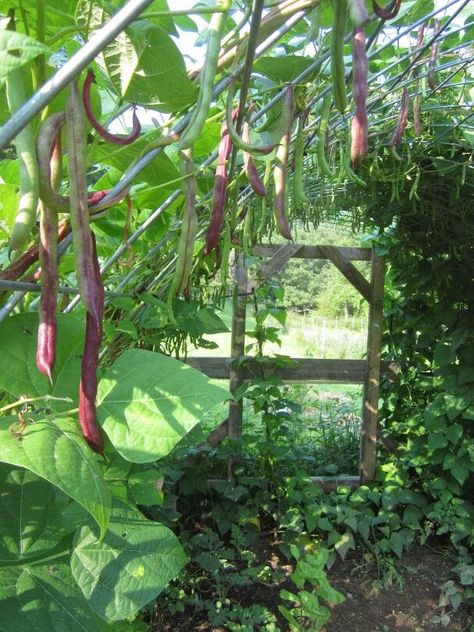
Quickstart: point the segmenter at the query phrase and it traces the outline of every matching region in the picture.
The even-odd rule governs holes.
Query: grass
[[[295,357],[345,359],[358,359],[363,358],[366,350],[367,328],[367,321],[361,318],[335,319],[315,314],[309,315],[301,315],[293,312],[288,314],[286,326],[282,327],[270,316],[266,322],[267,326],[280,327],[281,346],[275,343],[266,343],[264,349],[266,354],[271,355],[276,353]],[[215,349],[206,349],[202,348],[190,350],[189,355],[200,357],[213,356],[230,357],[230,332],[206,336],[210,340],[219,346]],[[231,308],[229,304],[220,316],[230,330],[231,324]],[[251,331],[255,326],[255,320],[248,309],[246,331]],[[246,343],[251,344],[252,338],[247,336]]]
[[[362,385],[334,384],[306,384],[289,384],[281,387],[284,398],[299,405],[299,411],[282,417],[275,444],[267,448],[278,450],[285,456],[278,460],[290,469],[296,468],[310,475],[353,475],[357,473],[360,443],[360,423],[362,403]],[[266,324],[280,328],[281,345],[267,343],[264,350],[269,356],[275,353],[297,357],[338,358],[362,358],[365,352],[366,338],[366,322],[362,319],[345,319],[333,320],[316,314],[304,315],[289,313],[285,327],[281,327],[276,320],[269,318]],[[254,413],[251,400],[245,399],[243,413],[243,435],[246,455],[251,460],[260,456],[265,444],[265,430],[261,415]],[[209,433],[227,417],[229,407],[225,404],[215,408],[183,442],[181,449],[203,443]],[[217,349],[194,349],[189,355],[230,357],[230,332],[206,337],[219,345]],[[230,329],[231,311],[229,305],[220,316]],[[247,321],[247,331],[256,325],[250,310]],[[246,342],[251,343],[253,338],[248,337]],[[224,381],[215,381],[224,386]]]

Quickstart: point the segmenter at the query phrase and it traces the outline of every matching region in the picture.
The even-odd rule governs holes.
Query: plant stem
[[[17,401],[13,403],[0,408],[0,413],[3,413],[25,404],[33,403],[39,401],[52,401],[52,400],[56,401],[73,402],[69,397],[56,397],[48,395],[43,395],[45,396],[41,396],[33,398],[21,398]]]

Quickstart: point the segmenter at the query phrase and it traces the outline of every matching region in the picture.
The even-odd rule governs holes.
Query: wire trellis
[[[412,49],[391,64],[369,76],[369,88],[373,86],[372,97],[368,103],[368,110],[374,114],[391,106],[385,97],[406,85],[410,86],[414,80],[411,76],[414,68],[418,66],[423,55],[435,41],[442,42],[447,38],[466,30],[473,24],[454,25],[457,18],[468,5],[470,0],[450,0],[408,26],[397,30],[395,34],[377,48],[377,39],[383,31],[378,28],[368,43],[368,60],[374,60],[388,48],[410,36],[417,27],[448,10],[452,12],[440,29],[418,50]],[[151,4],[151,0],[130,0],[60,70],[21,107],[0,130],[0,148],[5,147],[16,134],[59,92],[97,56],[114,37],[130,24]],[[130,248],[156,221],[163,213],[179,200],[181,193],[180,188],[173,191],[102,265],[101,270],[102,274],[110,270]],[[312,166],[311,159],[306,159],[307,188],[312,198],[341,200],[350,193],[353,203],[363,202],[364,192],[347,183],[314,182],[309,175]],[[151,151],[132,164],[105,199],[114,197],[129,188],[136,180],[139,175],[163,150],[158,148]],[[254,59],[259,58],[282,40],[307,14],[310,7],[293,15],[257,48]],[[466,57],[461,55],[445,63],[439,63],[437,69],[440,73],[452,68],[451,74],[436,87],[436,91],[460,85],[448,83],[460,70],[467,71],[474,61],[474,54]],[[115,293],[122,296],[119,290],[126,289],[148,260],[152,260],[159,254],[170,236],[167,236],[143,255],[139,264],[131,268],[123,279],[117,283]],[[0,309],[0,321],[9,315],[21,301],[26,293],[36,288],[21,286],[21,292],[11,285],[10,289],[15,290]],[[292,81],[296,84],[304,84],[329,59],[329,51],[324,52]],[[212,97],[216,100],[242,71],[244,62],[240,62],[232,72],[216,83]],[[167,262],[157,275],[151,276],[145,286],[152,289],[159,280],[166,285],[166,278],[171,278],[175,257],[169,256]],[[252,116],[252,123],[257,122],[284,97],[286,86],[278,90],[272,98]],[[330,127],[333,131],[345,127],[351,113],[331,117]],[[469,50],[465,44],[460,43],[440,52],[440,58]],[[472,115],[472,103],[453,104],[452,109],[467,110],[463,123],[467,122]],[[184,129],[190,116],[187,112],[171,131],[178,133]],[[379,127],[391,121],[396,115],[393,107],[391,111],[378,119]],[[251,197],[251,190],[247,187],[239,194],[239,205],[245,204]],[[397,67],[403,68],[381,88],[379,81]],[[217,155],[215,150],[199,167],[202,171],[213,163]],[[311,134],[307,142],[311,142],[318,123],[316,115],[306,131]],[[309,106],[314,107],[330,88],[328,87],[313,98]],[[77,296],[68,305],[64,311],[72,311],[79,301]],[[61,245],[62,252],[70,245],[70,238],[66,238]],[[434,94],[433,90],[424,95],[425,102]],[[64,288],[65,292],[71,294],[75,293],[74,288]],[[426,111],[433,111],[437,106],[430,105]],[[428,72],[424,72],[417,77],[422,79]],[[463,124],[458,121],[452,125]]]

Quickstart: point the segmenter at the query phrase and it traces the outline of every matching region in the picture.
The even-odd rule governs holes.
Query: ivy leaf
[[[0,461],[27,469],[56,486],[69,496],[78,502],[94,517],[100,527],[102,535],[106,531],[110,513],[111,495],[104,482],[99,463],[99,457],[91,451],[82,437],[76,420],[68,418],[58,419],[54,422],[47,420],[38,420],[33,423],[29,421],[19,437],[14,437],[12,424],[19,422],[17,417],[0,418]]]
[[[65,314],[57,314],[58,332],[55,367],[52,387],[49,381],[36,367],[36,355],[38,320],[38,315],[34,313],[25,313],[8,318],[0,324],[0,356],[2,360],[0,367],[0,388],[16,397],[36,397],[48,395],[58,398],[69,398],[69,402],[54,400],[48,401],[48,406],[57,411],[64,411],[72,408],[78,397],[78,388],[84,333],[84,325],[75,317]]]
[[[352,532],[348,531],[341,536],[334,546],[335,549],[341,558],[344,560],[349,550],[355,548],[354,538],[353,538]]]
[[[456,462],[448,469],[452,475],[461,486],[463,485],[469,475],[470,471],[462,462]]]
[[[454,424],[446,430],[446,436],[451,443],[455,444],[459,442],[463,435],[463,427],[459,424]]]
[[[128,350],[108,369],[99,384],[97,403],[98,418],[114,446],[125,459],[138,463],[152,462],[165,456],[202,418],[213,407],[229,398],[228,391],[211,383],[205,375],[177,360],[157,353],[141,350]]]
[[[472,399],[471,395],[463,395],[459,396],[447,394],[445,395],[446,409],[446,413],[450,421],[452,421],[467,409],[471,403]]]
[[[438,449],[445,448],[448,444],[448,440],[443,432],[431,432],[428,436],[428,446],[431,451]]]
[[[76,535],[71,560],[72,573],[88,602],[95,612],[104,618],[114,621],[132,616],[141,608],[153,600],[180,571],[186,562],[186,556],[177,538],[170,529],[155,522],[148,521],[140,512],[117,500],[114,506],[108,531],[103,541],[98,541],[99,532],[95,526],[85,525]]]
[[[63,632],[69,630],[76,632],[104,632],[109,628],[90,609],[73,578],[69,566],[62,562],[47,566],[21,567],[5,567],[0,569],[0,631],[5,632],[24,632],[32,630],[48,630],[48,632]]]

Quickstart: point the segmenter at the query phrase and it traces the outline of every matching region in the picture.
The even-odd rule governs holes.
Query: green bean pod
[[[93,246],[89,222],[90,218],[89,213],[86,174],[86,135],[85,116],[81,96],[76,82],[72,82],[66,109],[67,141],[69,160],[70,194],[70,219],[73,238],[75,268],[80,296],[87,310],[97,321],[101,320],[98,309],[100,298],[97,293],[97,284],[95,280]]]
[[[171,297],[176,294],[183,291],[188,285],[193,263],[194,245],[198,229],[198,220],[195,206],[197,186],[194,167],[191,150],[185,150],[181,152],[182,170],[185,177],[184,181],[185,201],[181,232],[178,248],[178,256],[176,264],[175,273],[172,282],[170,292]]]
[[[419,77],[420,69],[418,65],[412,70],[412,75],[416,82],[416,92],[413,101],[413,123],[414,135],[417,136],[421,135],[422,131],[421,114],[420,101],[421,103],[420,86],[420,81]],[[420,50],[423,44],[425,28],[425,23],[422,23],[419,27],[418,31],[416,49],[418,51]]]
[[[9,242],[9,252],[17,251],[21,249],[29,239],[36,219],[39,197],[38,171],[32,127],[29,123],[18,133],[15,139],[16,154],[19,166],[19,205]],[[8,106],[11,113],[15,112],[26,102],[26,97],[21,69],[16,69],[8,75],[6,83],[6,94]]]
[[[290,83],[284,98],[281,123],[282,133],[276,153],[273,175],[273,210],[278,229],[281,235],[290,241],[292,238],[288,222],[287,211],[286,189],[288,168],[288,161],[290,141],[294,114],[294,89]]]
[[[305,39],[304,45],[307,46],[311,42],[316,41],[319,36],[321,27],[321,2],[315,8],[310,11],[309,17],[310,23],[308,32]]]
[[[429,60],[428,65],[428,76],[427,78],[429,87],[433,91],[437,90],[436,89],[435,70],[438,56],[439,44],[439,40],[435,40],[432,46]],[[440,29],[440,20],[435,20],[433,35],[435,36],[439,33]]]
[[[318,164],[322,174],[332,178],[334,174],[327,161],[325,153],[325,148],[326,134],[328,129],[332,98],[331,93],[327,93],[323,99],[319,129],[318,140],[316,146],[316,153]]]
[[[233,109],[233,100],[234,94],[232,89],[229,89],[227,101],[226,114],[226,121],[228,132],[233,144],[242,151],[252,155],[267,155],[273,151],[276,146],[273,144],[264,146],[254,145],[239,135],[234,123],[235,113],[239,111]]]
[[[195,142],[202,130],[209,112],[210,106],[212,101],[214,81],[216,73],[222,38],[227,17],[231,4],[231,0],[221,0],[220,4],[222,11],[214,13],[209,24],[209,32],[206,53],[201,76],[200,87],[197,104],[194,110],[190,120],[179,141],[179,146],[182,150],[190,148]]]
[[[347,17],[347,2],[344,0],[332,0],[333,11],[334,15],[331,36],[331,56],[330,63],[333,91],[333,96],[336,107],[341,114],[344,114],[347,107],[347,93],[345,79],[345,69],[343,51]]]
[[[347,153],[341,144],[341,160],[344,167],[344,172],[347,178],[352,181],[359,186],[363,188],[367,188],[367,183],[354,172],[351,166],[351,158],[349,150]]]
[[[244,170],[250,185],[256,195],[262,197],[266,197],[266,189],[260,177],[252,156],[249,152],[243,151]],[[250,129],[248,120],[244,120],[242,130],[242,139],[246,142],[250,142]]]
[[[294,196],[296,205],[300,206],[308,203],[309,201],[304,190],[303,181],[303,160],[304,150],[303,127],[303,121],[300,116],[297,126],[297,133],[295,142],[294,155],[295,160],[294,163]]]

